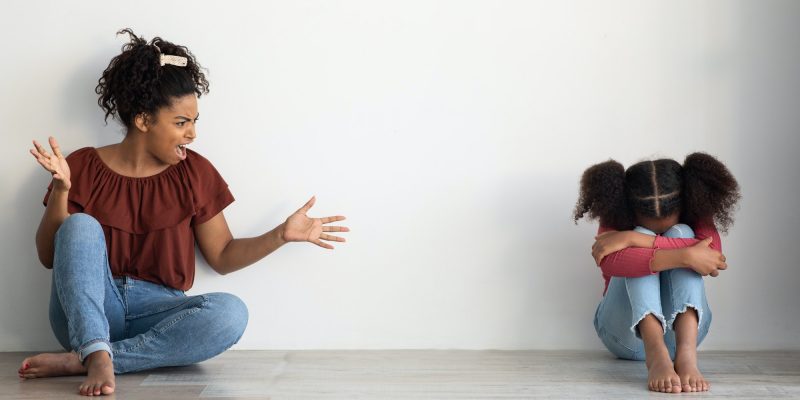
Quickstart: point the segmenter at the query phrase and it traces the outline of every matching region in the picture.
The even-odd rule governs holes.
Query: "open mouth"
[[[186,145],[184,144],[182,145],[177,145],[176,148],[176,153],[181,160],[185,160],[187,154]]]

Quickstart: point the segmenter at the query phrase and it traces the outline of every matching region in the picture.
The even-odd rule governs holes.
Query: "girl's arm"
[[[705,238],[712,237],[711,248],[720,252],[722,251],[720,237],[712,221],[704,221],[697,224],[694,229],[695,233],[695,238],[691,239],[683,238],[672,238],[661,236],[654,236],[641,233],[634,231],[615,231],[610,228],[601,225],[592,248],[592,255],[599,266],[603,258],[612,253],[634,247],[660,249],[675,249],[693,246]]]
[[[55,138],[51,137],[48,140],[54,154],[50,154],[38,141],[33,141],[34,147],[30,151],[39,164],[53,175],[52,189],[49,195],[46,208],[36,233],[36,244],[39,261],[47,268],[52,268],[53,262],[55,233],[63,222],[69,216],[68,207],[68,196],[71,186],[69,166]]]
[[[714,277],[718,276],[718,270],[723,270],[727,269],[726,258],[722,253],[712,248],[713,242],[713,237],[706,237],[693,246],[675,249],[657,250],[650,262],[650,269],[655,272],[676,268],[690,268],[702,276],[710,275]]]
[[[611,276],[638,277],[674,268],[691,268],[700,274],[716,276],[716,270],[727,268],[724,257],[721,253],[721,243],[718,233],[711,222],[698,223],[695,229],[696,239],[667,238],[662,236],[653,236],[631,231],[616,232],[601,226],[592,249],[593,256],[605,275]]]
[[[321,240],[343,242],[344,238],[327,234],[322,232],[348,232],[349,228],[338,226],[323,226],[329,223],[344,220],[344,216],[337,216],[322,218],[309,218],[306,214],[316,201],[314,197],[289,217],[286,221],[270,231],[256,237],[235,239],[232,235],[222,212],[205,222],[195,227],[195,236],[201,252],[211,267],[217,272],[224,275],[246,267],[262,259],[288,242],[310,242],[327,249],[334,249],[331,245]]]

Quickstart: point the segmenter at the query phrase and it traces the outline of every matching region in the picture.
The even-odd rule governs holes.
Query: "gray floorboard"
[[[473,351],[451,350],[308,351],[230,351],[214,359],[190,367],[166,368],[117,377],[117,393],[107,398],[136,399],[328,399],[525,399],[558,398],[569,399],[672,398],[676,395],[647,392],[646,369],[642,362],[618,360],[604,352],[566,351]],[[749,399],[762,398],[800,398],[800,352],[714,352],[700,352],[700,368],[713,387],[709,393],[680,393],[680,399],[701,398]],[[82,398],[75,393],[83,377],[64,377],[20,381],[16,374],[20,361],[31,353],[0,353],[0,399],[49,399]]]

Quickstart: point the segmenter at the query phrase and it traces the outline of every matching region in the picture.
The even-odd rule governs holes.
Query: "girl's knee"
[[[625,286],[628,296],[647,295],[658,292],[660,285],[660,277],[661,273],[654,274],[638,277],[629,277],[623,278]]]
[[[657,234],[651,230],[641,226],[636,226],[634,229],[635,232],[646,234],[651,236],[655,236]]]
[[[685,224],[681,223],[674,225],[662,234],[662,236],[672,238],[694,238],[695,236],[693,229],[689,226]]]
[[[690,288],[694,288],[699,289],[704,287],[704,282],[702,276],[690,268],[675,268],[670,270],[667,275],[673,288]]]

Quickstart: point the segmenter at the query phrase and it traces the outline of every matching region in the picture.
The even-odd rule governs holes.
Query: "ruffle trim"
[[[112,170],[102,161],[94,148],[84,148],[72,153],[74,160],[68,160],[73,171],[73,187],[69,195],[69,200],[97,219],[101,224],[132,234],[143,234],[176,226],[195,215],[197,209],[191,183],[189,181],[188,164],[196,161],[202,163],[207,161],[189,149],[186,160],[152,176],[139,178],[120,175]]]

